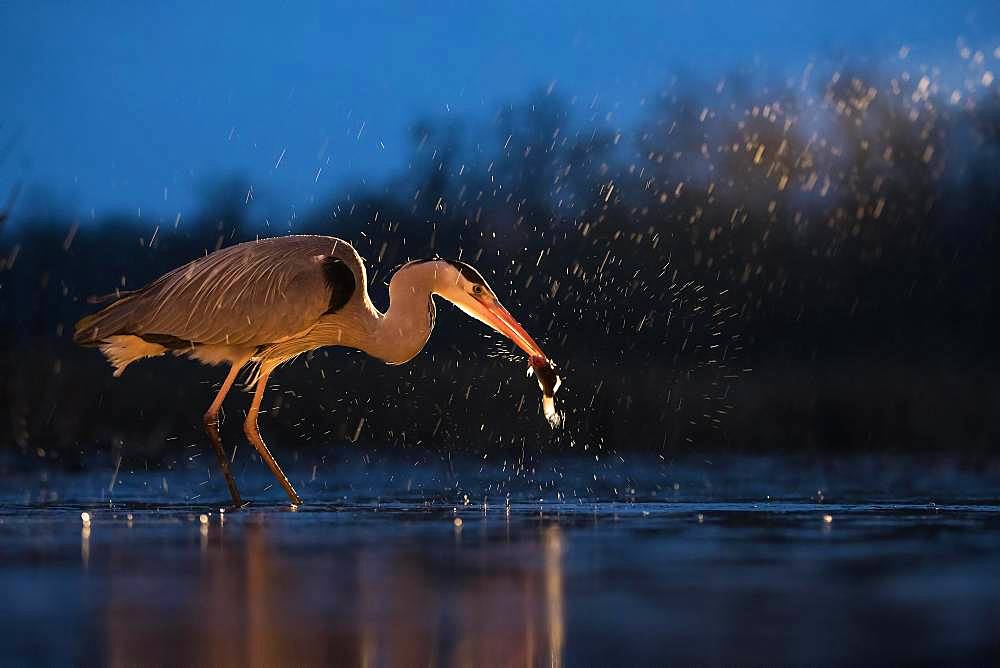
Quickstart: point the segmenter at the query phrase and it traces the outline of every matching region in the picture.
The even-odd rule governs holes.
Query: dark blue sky
[[[798,72],[811,57],[869,56],[888,59],[904,44],[912,47],[911,58],[930,63],[956,52],[956,40],[963,37],[994,61],[1000,33],[1000,3],[950,1],[718,2],[551,3],[532,8],[529,3],[387,3],[376,9],[352,3],[184,4],[181,10],[163,3],[62,3],[21,1],[0,3],[0,160],[13,147],[0,166],[0,193],[16,180],[80,213],[118,211],[171,219],[197,205],[199,189],[226,174],[244,174],[259,192],[288,210],[305,208],[337,187],[362,178],[377,182],[404,168],[409,126],[420,116],[491,116],[500,105],[556,80],[557,91],[597,103],[614,114],[612,123],[626,125],[642,112],[638,102],[678,71],[713,77],[739,65],[771,73]]]

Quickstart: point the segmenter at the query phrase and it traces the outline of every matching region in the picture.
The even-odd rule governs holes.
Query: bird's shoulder
[[[266,343],[301,331],[326,313],[336,312],[350,302],[365,284],[365,272],[359,256],[348,242],[334,237],[297,235],[250,241],[224,248],[197,259],[163,276],[141,290],[136,301],[132,328],[139,332],[164,333],[197,343]]]

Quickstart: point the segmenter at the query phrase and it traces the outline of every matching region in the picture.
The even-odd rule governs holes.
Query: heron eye
[[[480,284],[475,284],[472,289],[473,293],[474,294],[478,296],[483,294],[483,286],[479,285]]]

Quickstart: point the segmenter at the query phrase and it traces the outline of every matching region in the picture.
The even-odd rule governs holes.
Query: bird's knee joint
[[[203,416],[203,423],[206,429],[214,430],[218,429],[220,422],[217,413],[206,412]]]

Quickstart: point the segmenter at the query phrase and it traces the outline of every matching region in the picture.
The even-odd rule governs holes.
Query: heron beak
[[[545,355],[539,346],[525,330],[503,306],[498,302],[487,304],[480,302],[481,309],[476,315],[485,323],[511,340],[531,357],[546,359]]]

